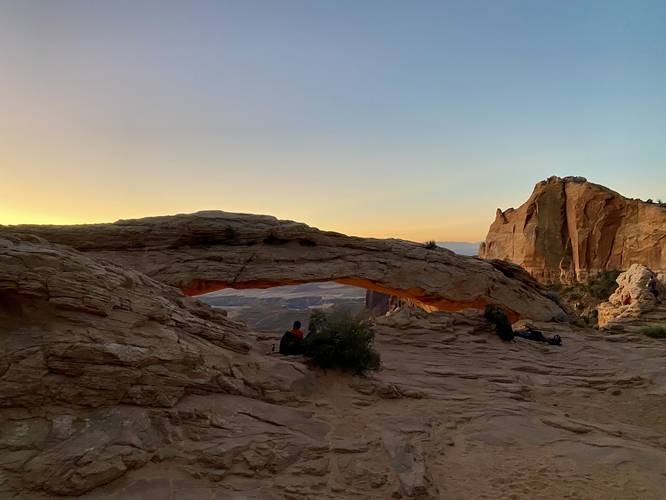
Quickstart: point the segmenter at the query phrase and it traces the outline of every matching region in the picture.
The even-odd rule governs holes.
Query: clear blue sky
[[[517,206],[525,200],[536,182],[551,175],[581,175],[633,197],[666,198],[666,1],[252,1],[62,1],[0,0],[0,223],[105,221],[119,218],[210,209],[267,213],[349,233],[437,240],[482,240],[497,207]]]

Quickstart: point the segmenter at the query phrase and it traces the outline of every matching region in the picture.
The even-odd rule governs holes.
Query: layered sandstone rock
[[[243,410],[250,416],[235,415],[244,408],[256,408],[278,419],[295,419],[306,425],[304,417],[271,407],[270,403],[294,401],[312,377],[304,367],[282,362],[250,351],[251,337],[243,325],[229,320],[224,312],[210,307],[140,273],[47,242],[35,236],[4,234],[0,238],[0,338],[3,344],[0,365],[0,498],[9,491],[40,490],[55,494],[79,494],[109,482],[163,454],[168,443],[185,439],[170,429],[195,416],[166,411],[202,394],[233,404],[228,419],[254,419],[250,409]],[[287,429],[283,433],[283,441],[304,444],[302,437]],[[192,446],[178,451],[192,459],[206,454]],[[230,424],[225,428],[230,442],[244,443]],[[245,448],[250,449],[254,439],[245,439]]]
[[[569,282],[573,280],[586,280],[589,276],[605,270],[627,270],[633,263],[643,264],[657,271],[666,271],[666,208],[634,199],[628,199],[605,187],[591,183],[580,177],[552,177],[537,184],[530,198],[517,209],[498,210],[485,241],[480,248],[480,257],[507,260],[522,266],[541,282]]]
[[[283,400],[291,384],[288,377],[271,374],[274,362],[250,352],[250,338],[245,325],[228,319],[224,311],[210,307],[136,271],[123,269],[110,262],[93,258],[34,237],[4,234],[0,241],[0,322],[2,328],[3,355],[0,361],[0,407],[37,407],[50,404],[66,404],[94,407],[124,403],[168,408],[187,393],[218,392],[239,394],[271,400],[275,397]]]
[[[481,308],[490,303],[502,304],[513,321],[523,317],[544,320],[563,317],[563,313],[559,306],[545,296],[529,276],[508,269],[507,265],[459,255],[442,248],[430,249],[415,243],[391,239],[385,240],[351,237],[337,233],[320,231],[304,224],[263,216],[214,212],[121,221],[113,224],[70,226],[19,226],[0,229],[0,235],[5,231],[38,235],[52,242],[67,245],[92,256],[105,258],[123,267],[136,270],[164,283],[177,287],[192,295],[226,288],[257,288],[322,281],[331,281],[358,286],[411,300],[428,310],[454,311],[469,308]]]
[[[666,485],[662,464],[666,458],[663,423],[666,386],[663,343],[645,338],[605,337],[578,330],[566,323],[535,323],[539,330],[564,337],[564,346],[548,346],[520,339],[510,343],[501,341],[479,311],[426,313],[418,308],[405,308],[375,323],[377,348],[383,358],[383,369],[366,377],[313,370],[300,359],[268,355],[279,337],[256,336],[215,310],[150,277],[98,257],[62,247],[30,235],[2,233],[0,247],[0,498],[33,499],[74,498],[124,500],[228,499],[442,498],[505,498],[520,490],[526,497],[563,498],[574,492],[587,498],[659,498]],[[501,264],[502,275],[515,282],[525,271],[510,264]]]
[[[663,301],[666,293],[666,274],[656,274],[645,266],[634,264],[617,278],[618,287],[608,300],[597,307],[599,328],[609,329],[636,330],[643,326],[655,324],[666,324],[666,305]],[[659,296],[657,297],[647,289],[648,282],[653,277],[657,278]]]

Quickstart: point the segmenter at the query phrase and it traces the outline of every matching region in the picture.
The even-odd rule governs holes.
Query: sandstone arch
[[[393,239],[369,239],[322,231],[297,222],[280,220],[267,216],[208,211],[192,214],[117,221],[112,224],[65,226],[13,226],[6,229],[16,232],[33,234],[139,271],[162,282],[179,288],[190,295],[226,288],[257,288],[322,281],[337,281],[411,299],[428,309],[454,311],[469,308],[482,308],[489,303],[498,303],[504,306],[513,321],[523,317],[539,320],[551,320],[563,314],[559,306],[543,295],[539,286],[517,266],[458,255],[445,249],[428,249],[419,244]]]

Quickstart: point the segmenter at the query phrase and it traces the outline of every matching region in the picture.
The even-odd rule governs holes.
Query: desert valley
[[[75,226],[29,225],[0,226],[0,333],[3,345],[0,361],[0,498],[168,499],[481,498],[662,499],[666,490],[666,340],[645,333],[666,331],[666,206],[629,198],[579,177],[551,178],[537,184],[531,197],[517,209],[498,210],[478,257],[460,255],[439,246],[399,240],[353,237],[271,217],[214,211]],[[254,289],[254,308],[295,298],[270,292],[276,287],[308,284],[316,290],[317,300],[295,297],[303,316],[322,305],[353,304],[359,311],[365,298],[382,368],[362,374],[313,366],[306,356],[283,356],[274,350],[292,314],[255,329],[197,298],[208,292]],[[502,341],[484,313],[488,306],[499,306],[517,331],[524,326],[563,339],[560,346],[518,337]],[[609,273],[614,273],[609,288],[594,288]],[[250,318],[255,326],[263,324],[272,313]],[[656,279],[656,292],[646,285]]]

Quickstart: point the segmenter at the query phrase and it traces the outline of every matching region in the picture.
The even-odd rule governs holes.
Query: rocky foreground
[[[28,233],[0,230],[0,332],[3,348],[0,358],[0,498],[172,499],[437,498],[539,498],[660,499],[666,489],[666,343],[630,334],[612,336],[558,322],[535,322],[547,334],[560,333],[565,343],[560,348],[527,341],[502,342],[477,310],[427,313],[406,308],[376,322],[377,347],[383,357],[383,370],[365,378],[313,369],[302,359],[270,354],[276,336],[253,333],[218,311],[137,270],[96,254],[63,247]],[[519,309],[529,312],[529,298],[543,296],[535,284],[511,277],[512,267],[497,271],[501,264],[476,264],[485,278],[498,274],[497,291],[516,285],[520,293],[499,295],[527,301]],[[177,258],[161,275],[178,276],[179,268],[204,270],[202,247],[172,249]],[[428,264],[446,276],[446,262],[468,265],[443,253],[438,265]],[[220,247],[207,257],[214,269],[223,269]],[[398,280],[389,260],[383,280]],[[264,263],[266,249],[256,247]]]

